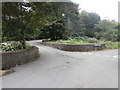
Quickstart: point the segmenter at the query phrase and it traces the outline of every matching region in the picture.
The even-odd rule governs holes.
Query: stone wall
[[[55,43],[41,42],[40,44],[52,47],[66,51],[78,51],[82,52],[93,51],[101,50],[105,49],[105,44],[94,44],[90,43],[86,44],[69,44]]]
[[[37,47],[33,46],[31,48],[27,49],[14,51],[0,52],[1,55],[2,53],[2,67],[1,65],[2,69],[5,69],[16,66],[17,65],[24,64],[37,59],[35,58],[38,58],[40,56],[39,51],[39,49]]]

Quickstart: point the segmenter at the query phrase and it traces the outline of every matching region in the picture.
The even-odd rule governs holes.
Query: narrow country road
[[[41,57],[37,60],[14,68],[16,72],[10,74],[2,77],[2,87],[5,88],[118,88],[118,51],[117,49],[111,50],[96,51],[90,52],[69,52],[63,51],[53,48],[45,46],[39,44],[40,41],[38,40],[35,41],[31,41],[30,43],[38,47],[41,55]]]

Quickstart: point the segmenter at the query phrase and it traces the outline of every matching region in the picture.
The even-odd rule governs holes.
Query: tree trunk
[[[26,42],[27,41],[23,40],[23,44],[21,45],[23,45],[23,49],[26,49]]]
[[[21,45],[22,43],[22,48],[25,49],[26,49],[26,41],[24,40],[20,40]]]
[[[23,42],[22,46],[23,44],[23,49],[26,49],[26,41],[25,32],[25,28],[23,31]]]
[[[25,33],[25,29],[23,29],[23,36],[21,38],[20,42],[22,45],[23,49],[26,49],[26,38]]]

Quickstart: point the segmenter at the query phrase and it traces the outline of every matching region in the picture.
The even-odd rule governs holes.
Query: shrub
[[[107,49],[115,49],[120,48],[118,47],[120,43],[116,42],[106,41],[104,42],[105,44]]]
[[[99,41],[95,38],[89,38],[88,41],[90,43],[97,43]]]
[[[10,51],[19,50],[23,49],[23,48],[22,44],[18,43],[14,43],[10,44],[6,43],[2,43],[1,47],[2,45],[2,51]],[[32,45],[28,44],[27,43],[26,48],[30,48],[31,46]]]
[[[29,48],[33,46],[29,44],[28,44],[26,44],[26,48],[28,49]]]
[[[107,41],[103,40],[98,40],[95,38],[81,37],[72,37],[67,40],[63,40],[51,41],[49,42],[62,43],[69,43],[73,44],[86,43],[104,43],[105,44],[107,49],[115,49],[120,48],[120,42]]]
[[[84,37],[78,36],[80,37],[72,37],[68,39],[72,39],[71,38],[76,40],[77,41],[87,41],[89,38],[86,36],[82,36]]]

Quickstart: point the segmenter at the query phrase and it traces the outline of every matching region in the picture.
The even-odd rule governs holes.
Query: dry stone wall
[[[14,51],[0,52],[0,53],[2,56],[2,62],[1,67],[2,69],[6,69],[11,67],[15,67],[13,66],[24,64],[37,59],[35,58],[38,58],[40,56],[39,51],[39,49],[37,47],[33,46],[31,48],[22,50]]]
[[[95,44],[90,43],[86,44],[70,44],[56,43],[42,42],[40,44],[48,46],[59,49],[66,51],[77,51],[81,52],[94,51],[101,50],[105,49],[105,44],[97,44],[93,43]]]

